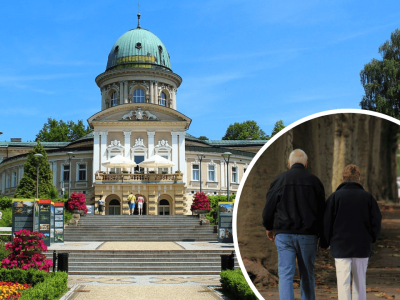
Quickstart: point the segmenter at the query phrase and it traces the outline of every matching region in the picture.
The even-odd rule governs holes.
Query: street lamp
[[[229,152],[224,152],[223,154],[222,152],[222,157],[223,157],[226,164],[227,172],[227,201],[229,201],[229,170],[228,168],[230,156],[233,154]]]
[[[37,170],[37,185],[36,198],[40,198],[38,197],[39,187],[39,169],[40,161],[38,158],[36,162]],[[37,153],[33,155],[35,157],[40,158],[38,157],[42,157],[44,156],[40,153]]]
[[[199,168],[200,170],[200,194],[202,191],[202,168],[201,164],[204,157],[205,159],[205,157],[204,153],[198,153],[197,155],[200,162]]]
[[[68,161],[69,159],[69,175],[68,184],[69,182],[68,187],[68,197],[70,197],[70,193],[71,181],[71,177],[72,173],[71,164],[72,158],[75,157],[73,152],[67,152],[68,156],[69,156]]]

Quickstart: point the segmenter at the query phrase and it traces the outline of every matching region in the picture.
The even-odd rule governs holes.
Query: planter
[[[209,210],[195,210],[194,209],[193,214],[198,214],[199,215],[201,214],[205,214],[211,211]]]

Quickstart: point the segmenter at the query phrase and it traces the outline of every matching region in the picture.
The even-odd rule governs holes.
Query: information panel
[[[224,243],[233,243],[232,223],[233,213],[233,207],[234,203],[232,202],[219,202],[219,220],[218,241]]]
[[[33,231],[34,228],[33,223],[33,213],[35,205],[35,199],[12,199],[12,232],[14,237],[14,233],[22,229],[27,229]]]
[[[55,226],[53,227],[54,229],[54,243],[63,243],[64,241],[64,204],[65,203],[62,202],[58,203],[54,203],[54,222]]]
[[[43,239],[46,246],[50,246],[50,227],[51,221],[50,223],[51,215],[51,200],[49,199],[39,199],[39,232],[43,233],[44,235]]]

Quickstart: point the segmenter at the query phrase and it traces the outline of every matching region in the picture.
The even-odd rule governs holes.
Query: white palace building
[[[210,195],[226,195],[229,181],[229,194],[236,193],[239,183],[251,160],[266,141],[248,140],[244,141],[212,140],[200,140],[187,133],[192,120],[177,110],[177,90],[182,82],[182,78],[172,71],[169,54],[161,40],[148,30],[141,28],[138,21],[138,27],[123,34],[112,47],[108,57],[106,70],[95,79],[101,93],[101,110],[89,118],[88,122],[93,132],[82,138],[73,142],[43,142],[53,173],[53,182],[61,195],[63,191],[82,192],[87,195],[87,204],[96,204],[101,194],[106,202],[106,214],[129,214],[127,198],[130,192],[144,197],[145,202],[144,214],[161,215],[174,215],[191,214],[190,207],[193,195],[200,190]],[[23,168],[27,153],[33,148],[36,143],[13,139],[9,142],[0,142],[0,194],[13,197],[17,186],[23,175]],[[155,170],[136,167],[127,169],[107,169],[101,164],[119,154],[138,163],[156,154],[173,161],[174,167]],[[228,169],[221,153],[231,152]]]

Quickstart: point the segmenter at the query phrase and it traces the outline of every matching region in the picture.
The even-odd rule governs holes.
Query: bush
[[[86,198],[85,194],[81,193],[77,193],[75,192],[73,193],[72,193],[67,203],[67,209],[70,210],[83,210],[85,214],[89,211],[88,210],[85,203],[86,202]]]
[[[74,215],[70,212],[66,210],[64,210],[64,224],[69,224],[70,220],[72,220],[73,216]]]
[[[191,211],[200,210],[206,210],[210,211],[211,210],[210,205],[210,199],[206,196],[204,192],[197,192],[194,197],[191,207]]]
[[[25,283],[34,285],[33,287],[23,292],[21,297],[18,299],[23,300],[49,299],[47,300],[55,299],[59,299],[63,293],[67,291],[67,284],[68,274],[64,272],[48,273],[47,272],[33,269],[26,270],[14,269],[0,269],[0,281]]]
[[[2,214],[2,219],[0,221],[0,227],[11,227],[12,225],[12,208],[6,208],[1,210],[3,215]]]
[[[207,197],[210,199],[210,203],[211,211],[206,214],[206,218],[210,220],[211,224],[213,224],[215,225],[219,217],[219,213],[218,206],[219,202],[231,202],[235,199],[236,195],[234,194],[229,197],[229,201],[227,201],[227,197],[223,195],[209,196]],[[215,220],[213,217],[213,212],[217,212],[217,216]]]
[[[233,271],[231,270],[222,271],[220,274],[221,279],[220,280],[222,287],[223,291],[227,293],[230,298],[234,300],[257,300],[257,297],[251,289],[243,275],[240,269],[238,269]]]
[[[0,260],[1,260],[7,257],[10,253],[10,252],[7,248],[6,250],[5,244],[4,242],[0,242]]]
[[[12,198],[7,197],[3,196],[0,196],[0,211],[2,211],[8,208],[11,208],[12,206]]]

